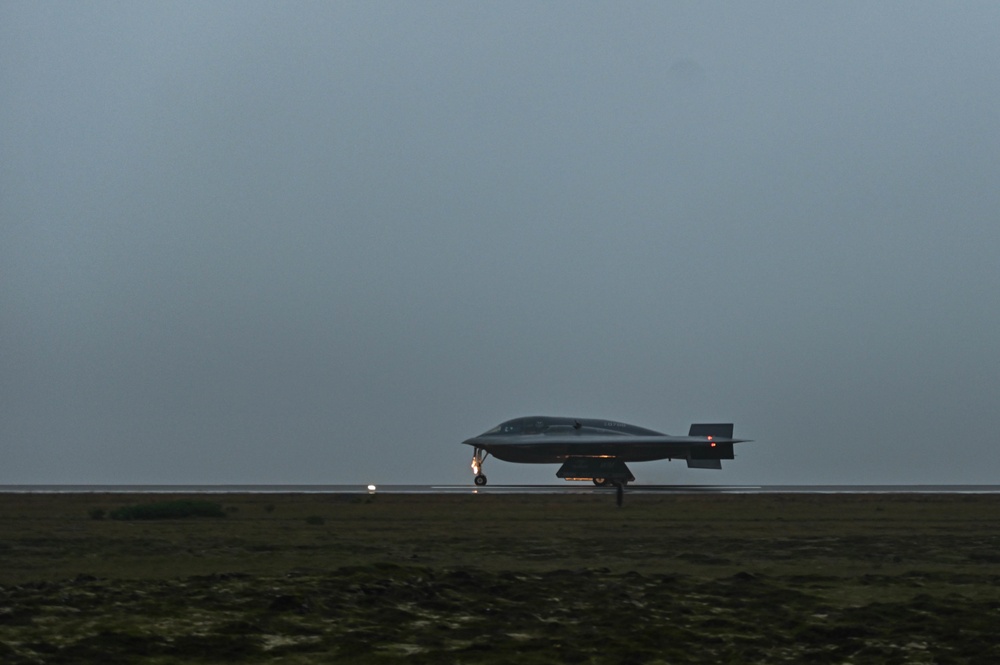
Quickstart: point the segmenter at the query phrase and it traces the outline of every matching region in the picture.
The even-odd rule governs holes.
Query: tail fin
[[[734,423],[710,423],[706,424],[702,424],[692,424],[690,428],[688,436],[709,436],[727,439],[733,438]]]

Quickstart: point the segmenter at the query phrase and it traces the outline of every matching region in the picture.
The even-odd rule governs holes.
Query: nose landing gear
[[[485,486],[487,483],[487,478],[482,472],[482,466],[488,453],[484,450],[477,447],[474,451],[473,459],[471,465],[472,470],[476,474],[474,480],[476,486]]]

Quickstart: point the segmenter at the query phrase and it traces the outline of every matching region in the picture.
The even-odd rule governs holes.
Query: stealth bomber
[[[488,482],[482,467],[488,455],[512,463],[561,464],[555,476],[562,479],[591,481],[598,486],[613,485],[619,488],[636,479],[625,463],[669,459],[685,460],[689,468],[720,469],[722,460],[734,459],[734,444],[750,440],[733,438],[734,425],[730,423],[710,423],[692,424],[687,436],[674,436],[613,420],[534,416],[509,420],[480,435],[463,441],[474,448],[472,463],[476,486],[484,486]]]

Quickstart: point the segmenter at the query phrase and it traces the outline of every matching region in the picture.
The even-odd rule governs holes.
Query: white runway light
[[[368,491],[371,492],[375,492],[376,490],[376,486],[373,484],[369,484],[367,487]]]

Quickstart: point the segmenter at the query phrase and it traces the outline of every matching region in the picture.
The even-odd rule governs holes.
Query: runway
[[[624,491],[629,494],[843,494],[891,494],[895,493],[912,494],[1000,494],[1000,485],[628,485]],[[519,485],[475,487],[453,486],[432,486],[429,490],[444,493],[478,493],[557,494],[572,493],[583,494],[614,493],[614,487],[598,487],[581,483],[562,485]]]
[[[251,493],[334,494],[362,494],[373,493],[396,494],[498,495],[509,494],[614,494],[615,488],[599,488],[588,483],[562,483],[542,485],[488,485],[480,488],[473,485],[373,485],[351,484],[325,485],[263,485],[259,484],[197,485],[0,485],[0,493],[167,493],[172,494]],[[1000,485],[652,485],[634,484],[626,487],[625,494],[1000,494]]]

